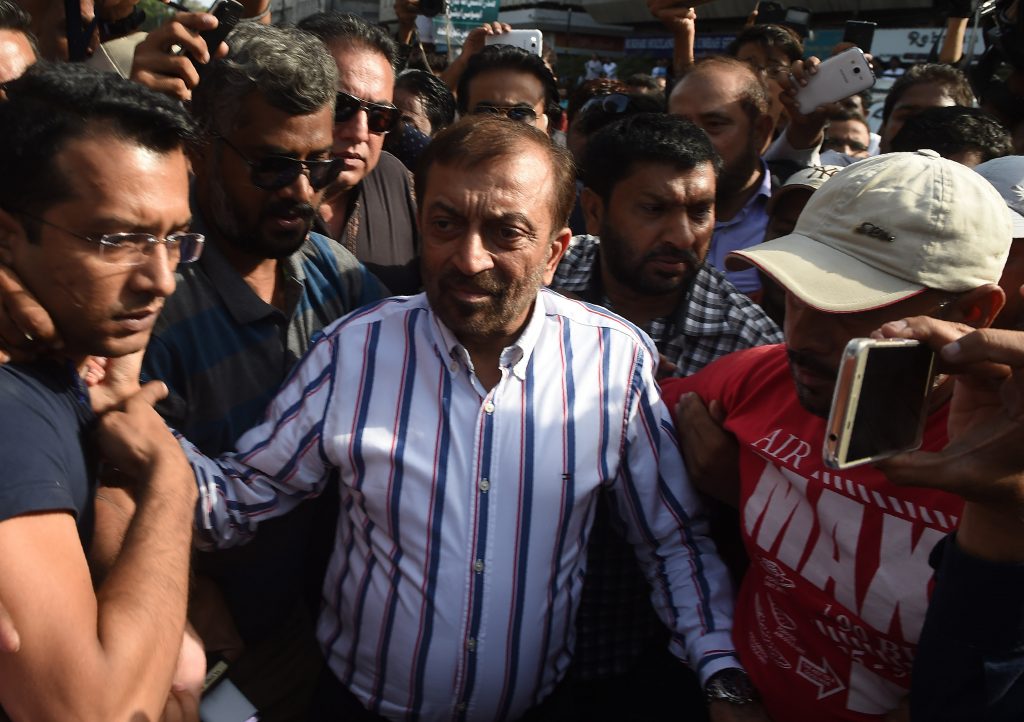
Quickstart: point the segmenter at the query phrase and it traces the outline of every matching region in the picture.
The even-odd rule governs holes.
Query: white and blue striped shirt
[[[723,667],[738,666],[731,641],[731,592],[726,572],[709,539],[697,496],[687,479],[669,416],[654,379],[654,347],[640,331],[614,314],[542,290],[521,336],[501,354],[501,381],[488,392],[477,380],[467,351],[432,312],[424,296],[391,299],[354,313],[329,326],[292,373],[267,411],[266,421],[241,437],[237,454],[215,463],[189,450],[202,493],[196,520],[205,539],[223,547],[246,539],[262,519],[282,514],[329,483],[340,482],[341,511],[317,633],[333,673],[371,710],[391,719],[497,720],[517,718],[551,692],[568,667],[597,488],[607,485],[652,585],[655,607],[673,631],[673,651],[694,664],[703,680]]]

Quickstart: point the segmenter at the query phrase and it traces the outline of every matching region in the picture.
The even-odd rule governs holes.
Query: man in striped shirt
[[[317,634],[329,662],[315,719],[573,719],[565,688],[558,688],[574,649],[574,625],[597,492],[607,487],[652,586],[655,606],[672,633],[671,650],[694,666],[702,680],[725,668],[738,667],[731,639],[731,592],[726,572],[707,536],[700,503],[687,478],[654,377],[657,353],[648,337],[616,315],[545,291],[571,235],[565,223],[574,198],[572,163],[541,132],[525,124],[487,117],[466,119],[438,135],[425,152],[417,189],[426,294],[390,299],[352,314],[329,327],[294,370],[260,424],[239,439],[238,452],[214,462],[189,449],[202,496],[196,520],[205,541],[224,546],[246,541],[263,519],[283,514],[330,483],[340,487],[341,510]],[[726,719],[730,705],[719,701],[712,708],[715,719]]]

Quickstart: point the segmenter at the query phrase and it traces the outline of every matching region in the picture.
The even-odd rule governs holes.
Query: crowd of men
[[[480,26],[442,76],[410,66],[416,51],[352,14],[322,11],[286,28],[272,24],[266,0],[246,0],[245,18],[218,48],[205,46],[212,15],[182,12],[127,45],[130,63],[115,60],[137,16],[133,2],[96,2],[93,15],[71,18],[75,4],[0,2],[0,449],[0,720],[198,720],[205,686],[234,685],[260,720],[681,720],[809,722],[1020,720],[1024,715],[1024,167],[1005,119],[978,107],[964,74],[950,64],[913,65],[892,84],[878,138],[871,133],[860,96],[800,114],[794,95],[818,67],[790,28],[751,24],[722,55],[691,62],[696,13],[667,0],[647,1],[678,42],[673,83],[628,85],[595,56],[563,115],[556,78],[543,57],[486,39],[510,30],[500,23]],[[837,472],[821,460],[840,358],[850,339],[915,338],[939,356],[920,450]],[[416,0],[398,0],[400,19],[416,14]]]

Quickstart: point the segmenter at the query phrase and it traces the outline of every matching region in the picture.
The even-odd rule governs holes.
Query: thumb
[[[717,399],[712,399],[709,404],[708,407],[709,416],[720,425],[724,424],[726,417],[726,412],[721,402]]]
[[[156,380],[145,383],[137,393],[134,398],[139,399],[152,406],[161,400],[167,397],[169,392],[167,385],[162,381]]]

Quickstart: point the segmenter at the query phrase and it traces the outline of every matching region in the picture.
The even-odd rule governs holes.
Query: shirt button
[[[477,559],[474,563],[473,568],[476,573],[481,573],[484,569],[484,563],[482,559]]]
[[[492,402],[485,403],[483,408],[486,414],[491,414],[494,412],[495,407]]]
[[[450,371],[454,373],[458,370],[458,364],[453,362],[450,366]]]
[[[486,493],[490,487],[490,483],[488,479],[484,478],[485,479],[481,479],[478,485],[480,491]]]
[[[477,644],[477,639],[470,637],[466,644],[467,649],[471,652],[475,651]]]

